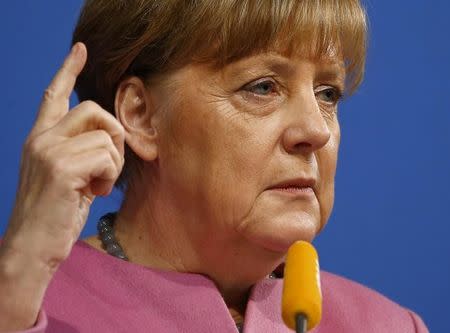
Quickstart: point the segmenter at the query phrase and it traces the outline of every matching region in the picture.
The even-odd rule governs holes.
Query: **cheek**
[[[243,218],[250,210],[254,200],[262,186],[263,171],[271,156],[270,136],[265,133],[273,130],[258,127],[256,120],[236,111],[231,105],[216,103],[198,103],[181,105],[167,120],[161,140],[161,168],[166,184],[173,190],[173,195],[182,196],[182,200],[190,203],[191,213],[204,220],[211,220],[221,224],[232,225]]]
[[[215,218],[220,219],[227,225],[234,224],[248,214],[256,197],[263,186],[262,182],[264,169],[271,157],[269,138],[256,128],[255,124],[242,119],[241,114],[219,117],[216,124],[210,127],[210,132],[206,134],[208,138],[208,153],[203,156],[204,175],[203,186],[213,208]]]
[[[326,223],[331,213],[334,202],[334,189],[338,152],[340,140],[340,130],[339,125],[337,122],[331,129],[332,134],[329,143],[316,153],[318,162],[320,179],[319,186],[319,194],[318,199],[320,204],[321,216],[321,226],[323,227]]]

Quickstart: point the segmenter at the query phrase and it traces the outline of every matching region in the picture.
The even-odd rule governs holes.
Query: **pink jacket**
[[[22,333],[52,332],[65,333],[88,332],[152,332],[169,333],[179,332],[214,333],[238,332],[224,301],[212,281],[202,275],[160,271],[129,263],[100,252],[79,240],[74,247],[70,256],[62,265],[54,277],[47,291],[43,308],[40,312],[36,326]],[[326,272],[322,272],[323,316],[320,324],[312,333],[387,333],[392,332],[399,333],[428,332],[422,320],[414,313],[400,306],[381,295],[359,284]],[[283,323],[281,317],[281,305],[282,279],[266,279],[256,284],[252,290],[245,313],[244,333],[293,333]]]

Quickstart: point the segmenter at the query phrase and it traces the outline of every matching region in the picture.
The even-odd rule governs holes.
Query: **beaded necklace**
[[[97,230],[102,243],[103,247],[107,252],[109,254],[120,259],[127,261],[129,260],[120,244],[118,242],[114,234],[114,222],[118,212],[109,212],[101,217],[97,223]],[[243,323],[241,322],[236,324],[239,333],[243,333]],[[276,278],[275,273],[271,273],[268,277],[272,279]]]

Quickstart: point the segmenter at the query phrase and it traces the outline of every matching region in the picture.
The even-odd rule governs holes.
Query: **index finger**
[[[73,46],[71,51],[65,60],[63,64],[56,74],[48,87],[45,91],[42,101],[32,133],[35,132],[40,132],[56,125],[65,115],[69,110],[69,99],[75,85],[76,80],[85,65],[87,57],[87,51],[85,45],[79,41]]]

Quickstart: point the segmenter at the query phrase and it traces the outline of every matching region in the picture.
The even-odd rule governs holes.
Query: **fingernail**
[[[71,55],[76,55],[78,53],[79,49],[79,43],[75,43],[72,47],[71,51]]]
[[[89,205],[91,205],[93,201],[93,200],[87,196],[84,196],[83,199],[87,202],[88,202]]]
[[[93,201],[93,197],[92,199],[85,195],[83,195],[81,200],[79,204],[79,208],[82,209],[89,209]]]

